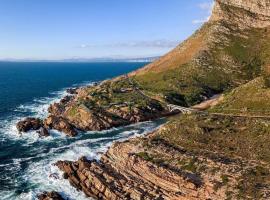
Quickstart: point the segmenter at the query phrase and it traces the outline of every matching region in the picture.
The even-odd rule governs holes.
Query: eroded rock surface
[[[126,77],[119,77],[119,78],[102,82],[98,85],[81,87],[71,92],[75,95],[71,96],[66,96],[57,103],[51,104],[48,109],[49,115],[44,121],[44,128],[48,129],[54,129],[63,132],[69,136],[73,137],[78,134],[78,130],[83,131],[99,131],[121,126],[128,125],[134,123],[156,119],[167,115],[176,114],[170,112],[165,104],[142,93],[134,83]],[[42,127],[42,123],[38,126],[34,123],[38,122],[32,118],[28,118],[20,122],[19,122],[17,126],[20,131],[22,130],[26,132],[32,129],[37,130]],[[43,129],[39,132],[43,135],[47,135],[46,130]]]
[[[42,137],[48,137],[50,134],[47,128],[41,127],[41,128],[38,132],[39,136]]]
[[[45,192],[39,195],[38,196],[38,200],[64,200],[60,194],[54,191],[50,192]]]
[[[58,103],[54,103],[49,108],[50,116],[43,123],[49,128],[58,130],[63,132],[70,136],[75,136],[76,129],[83,131],[99,131],[130,124],[159,118],[166,115],[175,114],[170,112],[167,108],[158,101],[140,93],[140,91],[127,77],[119,77],[119,78],[103,82],[98,85],[80,88],[76,90],[76,94],[73,96],[67,96]]]
[[[82,157],[78,162],[60,161],[55,164],[65,173],[65,176],[74,187],[82,191],[87,195],[96,199],[160,199],[224,199],[225,195],[223,190],[214,191],[214,184],[208,180],[204,180],[201,176],[176,168],[168,166],[164,163],[164,165],[158,165],[142,158],[136,154],[144,150],[135,145],[131,143],[117,143],[102,157],[101,162],[93,161],[89,161]],[[161,146],[167,153],[176,153],[175,151],[167,147]]]
[[[61,117],[56,117],[58,116],[51,115],[45,120],[44,121],[44,126],[50,129],[54,129],[65,133],[66,134],[71,137],[73,137],[77,135],[77,132],[73,126],[65,119]]]
[[[246,139],[242,138],[242,131],[235,133],[236,141],[240,143],[243,142],[253,146],[248,142],[259,138],[250,135],[255,133],[258,123],[256,120],[250,121],[239,118],[221,117],[214,117],[210,119],[203,117],[187,117],[181,119],[184,124],[186,118],[190,118],[190,124],[183,125],[180,123],[176,125],[172,122],[146,137],[134,139],[124,142],[117,142],[103,155],[100,161],[90,161],[83,157],[76,162],[66,161],[59,161],[55,164],[64,172],[64,178],[69,180],[70,184],[76,188],[84,192],[86,195],[95,199],[139,199],[164,199],[171,200],[175,199],[192,200],[225,199],[229,198],[234,199],[270,199],[270,181],[269,164],[258,160],[252,160],[241,151],[235,151],[234,156],[228,156],[231,151],[226,152],[222,146],[223,144],[218,145],[215,141],[226,136],[231,130],[239,128],[246,124],[251,123],[250,127],[255,127],[251,131],[246,129]],[[203,134],[201,135],[212,134],[212,142],[206,138],[205,140],[196,134]],[[265,155],[267,148],[256,153]],[[220,120],[227,121],[227,123],[222,124],[215,120]],[[220,129],[224,124],[224,133],[220,133]],[[269,123],[269,121],[262,120],[261,123]],[[229,126],[228,120],[233,120]],[[229,150],[231,144],[227,144]],[[178,127],[183,126],[183,129]]]
[[[31,130],[36,130],[40,129],[43,125],[43,124],[42,120],[41,120],[37,118],[27,118],[23,120],[19,122],[18,122],[16,126],[19,132],[27,132]]]

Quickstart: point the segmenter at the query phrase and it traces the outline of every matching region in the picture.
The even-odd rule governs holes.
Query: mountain
[[[260,75],[264,70],[264,66],[268,66],[270,61],[270,37],[269,30],[270,20],[269,1],[250,0],[248,1],[224,0],[216,0],[212,15],[209,21],[203,25],[200,29],[189,38],[173,50],[158,60],[131,74],[143,89],[156,96],[176,96],[177,93],[179,97],[184,96],[188,105],[193,105],[215,94],[224,92],[242,84]]]
[[[247,200],[262,199],[266,200],[270,198],[270,92],[270,0],[216,0],[211,18],[193,35],[166,55],[141,69],[124,76],[102,82],[96,86],[80,88],[75,96],[70,99],[64,99],[58,104],[52,105],[50,109],[51,115],[45,121],[46,128],[53,128],[68,132],[74,127],[80,130],[99,130],[156,118],[180,112],[171,112],[171,108],[176,108],[184,113],[169,118],[167,123],[157,130],[143,137],[130,139],[126,141],[114,143],[99,161],[88,160],[84,157],[75,162],[69,161],[57,161],[56,166],[64,172],[64,177],[77,189],[83,191],[86,195],[95,199],[152,199],[179,200],[240,199]],[[188,107],[208,99],[216,95],[221,95],[208,110],[197,110],[180,107],[176,105]]]

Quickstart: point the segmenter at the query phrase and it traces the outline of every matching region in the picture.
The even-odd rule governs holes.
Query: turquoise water
[[[15,127],[16,122],[27,116],[46,117],[49,104],[58,101],[66,95],[65,88],[90,84],[95,81],[99,81],[132,71],[146,64],[147,63],[41,63],[25,63],[0,62],[0,171],[0,200],[8,200],[18,199],[29,200],[36,199],[36,195],[42,191],[47,190],[55,190],[71,200],[78,200],[87,198],[83,194],[77,191],[69,185],[67,181],[61,178],[61,172],[52,165],[58,160],[76,160],[85,154],[89,159],[98,158],[102,152],[106,151],[113,141],[119,140],[123,140],[129,137],[137,136],[150,131],[156,128],[164,122],[164,120],[158,120],[154,122],[147,122],[101,132],[92,132],[82,133],[78,136],[74,138],[68,138],[60,132],[52,131],[51,136],[45,139],[39,138],[36,132],[32,132],[19,136]]]

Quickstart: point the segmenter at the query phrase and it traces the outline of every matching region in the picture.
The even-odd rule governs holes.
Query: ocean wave
[[[50,130],[50,137],[40,139],[36,131],[31,131],[20,136],[16,128],[16,123],[25,117],[31,116],[32,117],[45,118],[48,114],[48,108],[50,104],[60,101],[63,97],[67,95],[65,87],[64,89],[50,94],[53,96],[35,99],[30,103],[24,104],[19,106],[14,110],[14,114],[0,121],[0,128],[1,136],[0,141],[12,140],[10,141],[20,142],[19,148],[27,152],[22,152],[14,158],[10,159],[8,163],[0,165],[0,168],[5,168],[6,172],[13,175],[9,181],[13,182],[15,188],[26,185],[28,186],[27,189],[21,188],[24,192],[17,195],[17,189],[10,191],[0,191],[0,199],[7,200],[13,199],[34,200],[38,194],[44,191],[58,191],[65,197],[67,197],[71,200],[84,200],[88,199],[83,193],[78,191],[70,185],[68,181],[62,178],[62,172],[53,164],[59,160],[67,160],[74,161],[79,159],[80,157],[85,156],[89,159],[95,159],[99,160],[102,154],[107,151],[114,141],[123,141],[130,138],[139,136],[158,128],[161,122],[154,122],[150,121],[112,129],[99,132],[91,131],[81,134],[74,138],[68,138],[64,133],[54,130]],[[84,86],[81,84],[72,87]],[[92,84],[88,82],[83,85]]]
[[[19,135],[17,130],[16,127],[17,122],[18,122],[24,118],[27,117],[45,118],[49,113],[48,114],[48,109],[51,104],[59,102],[62,98],[68,95],[70,95],[65,91],[69,88],[67,87],[55,92],[50,92],[51,97],[46,97],[36,98],[31,102],[17,106],[13,111],[12,115],[8,116],[4,119],[0,119],[0,133],[5,135],[7,138],[11,139],[24,140],[28,140],[29,142],[33,142],[39,139],[38,134],[37,136],[36,131],[32,131],[28,133],[21,136]],[[76,85],[79,85],[77,87],[81,86],[80,87],[93,84],[93,82],[86,82],[82,83]],[[63,134],[53,131],[53,134],[52,132],[53,137],[60,136]]]
[[[134,130],[128,130],[133,128],[131,126],[115,130],[116,129],[107,131],[107,135],[102,134],[102,138],[96,131],[96,138],[84,138],[86,139],[79,138],[75,141],[67,145],[51,148],[47,155],[38,162],[33,162],[28,169],[24,176],[24,180],[39,187],[35,190],[31,191],[30,194],[25,194],[23,197],[30,200],[34,195],[39,193],[42,191],[54,190],[62,193],[66,197],[70,199],[79,200],[83,200],[87,199],[85,195],[81,192],[76,191],[73,187],[71,187],[68,181],[62,178],[62,173],[57,167],[52,164],[56,163],[59,160],[66,160],[75,161],[79,159],[80,157],[85,156],[89,159],[100,159],[101,155],[106,152],[113,142],[126,140],[127,138],[134,137],[141,135],[145,133],[158,127],[159,125],[155,122],[146,122],[134,125],[133,126]],[[116,131],[121,131],[113,137],[108,137],[111,133]]]

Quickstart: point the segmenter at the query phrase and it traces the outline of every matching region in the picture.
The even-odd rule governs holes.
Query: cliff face
[[[216,0],[216,1],[210,21],[224,21],[232,23],[234,23],[239,26],[237,27],[243,28],[243,29],[252,27],[255,28],[262,28],[266,27],[270,25],[270,1],[268,0]]]

